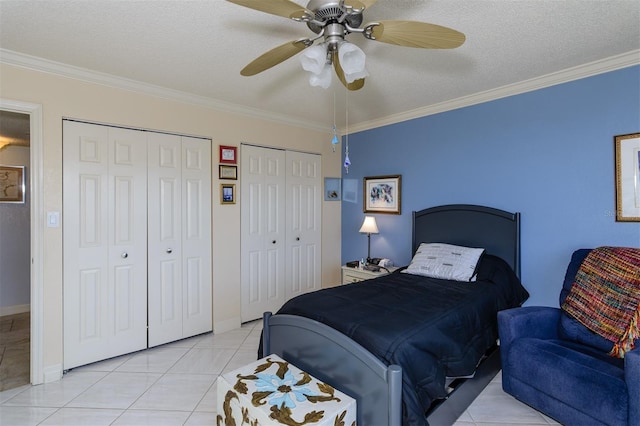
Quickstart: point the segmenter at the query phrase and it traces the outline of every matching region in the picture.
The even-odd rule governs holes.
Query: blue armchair
[[[640,344],[622,359],[607,355],[613,346],[611,342],[592,332],[559,308],[545,307],[522,307],[499,312],[498,317],[502,367],[502,386],[507,393],[565,425],[617,425],[640,426]],[[568,294],[580,265],[590,250],[581,249],[574,252],[567,270],[560,298],[560,306]]]

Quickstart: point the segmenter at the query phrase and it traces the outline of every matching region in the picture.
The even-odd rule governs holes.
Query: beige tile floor
[[[123,356],[74,369],[66,373],[62,380],[37,386],[26,385],[0,392],[0,424],[4,426],[41,425],[77,425],[88,426],[111,425],[216,425],[216,379],[222,373],[234,370],[255,360],[262,324],[258,321],[244,325],[239,329],[216,335],[206,334],[148,350]],[[556,423],[501,391],[499,374],[458,420],[455,426],[521,425],[547,425]]]

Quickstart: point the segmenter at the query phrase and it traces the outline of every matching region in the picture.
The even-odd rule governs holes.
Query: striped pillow
[[[476,280],[476,272],[478,263],[485,250],[484,248],[472,248],[453,245],[442,243],[421,243],[410,264],[403,272],[411,274],[420,275],[436,278],[443,279],[468,282]]]

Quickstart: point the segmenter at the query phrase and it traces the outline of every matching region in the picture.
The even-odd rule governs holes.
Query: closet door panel
[[[321,249],[321,167],[319,155],[291,151],[287,151],[286,197],[286,261],[288,266],[286,280],[286,298],[289,299],[300,294],[321,289]]]
[[[202,139],[182,137],[182,212],[183,218],[182,239],[183,255],[182,266],[183,338],[207,332],[212,330],[212,287],[211,250],[211,141]]]
[[[149,234],[148,239],[149,274],[148,280],[149,338],[149,347],[155,346],[183,338],[182,327],[183,305],[182,282],[182,160],[181,137],[173,135],[150,133],[148,141],[148,198],[149,202],[148,223]]]
[[[285,151],[279,150],[243,145],[241,159],[241,172],[242,176],[240,196],[242,205],[241,216],[241,317],[242,322],[260,318],[264,311],[277,311],[285,301],[285,184]]]
[[[107,311],[101,307],[107,305],[108,261],[108,230],[105,210],[108,200],[108,133],[106,129],[87,127],[78,123],[64,122],[63,156],[64,160],[63,177],[63,220],[64,272],[65,276],[63,298],[64,344],[64,369],[70,368],[92,362],[98,358],[107,345],[106,327]]]
[[[106,358],[139,350],[146,347],[147,308],[146,304],[147,260],[147,243],[146,214],[147,210],[146,135],[142,132],[128,129],[108,128],[109,142],[108,224],[109,228],[108,244],[109,248],[108,316],[110,326],[109,333],[113,333],[114,339],[120,343],[107,352]]]

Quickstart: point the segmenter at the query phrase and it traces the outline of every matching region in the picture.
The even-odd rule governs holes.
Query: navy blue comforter
[[[403,368],[403,423],[409,425],[427,424],[425,413],[434,400],[445,397],[445,377],[472,375],[481,357],[497,340],[497,311],[518,306],[528,298],[528,294],[509,266],[496,256],[484,255],[478,269],[478,281],[470,283],[435,279],[397,272],[364,282],[345,285],[302,295],[287,302],[277,313],[299,315],[319,321],[345,334],[366,348],[387,365],[398,364]]]

